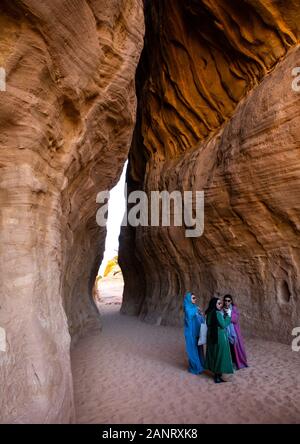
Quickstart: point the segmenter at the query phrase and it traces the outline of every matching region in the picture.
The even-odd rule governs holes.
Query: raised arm
[[[217,318],[219,326],[220,327],[223,329],[227,328],[230,324],[231,322],[231,318],[232,317],[228,316],[224,318],[221,312],[219,311],[217,311]]]

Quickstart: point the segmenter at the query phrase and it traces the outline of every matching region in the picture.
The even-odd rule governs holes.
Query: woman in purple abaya
[[[228,337],[232,356],[232,360],[238,370],[243,368],[248,367],[246,354],[245,350],[244,343],[240,328],[239,319],[239,311],[234,303],[231,295],[224,295],[224,310],[231,318],[231,323],[228,329]]]

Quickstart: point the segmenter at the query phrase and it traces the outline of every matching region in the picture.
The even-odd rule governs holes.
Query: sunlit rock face
[[[280,2],[269,0],[251,1],[199,0],[175,1],[160,0],[146,2],[146,44],[137,74],[138,96],[139,100],[137,125],[131,150],[128,177],[129,189],[162,190],[205,190],[205,229],[203,237],[186,239],[184,227],[158,228],[152,227],[124,228],[121,237],[120,259],[125,279],[123,312],[138,315],[150,322],[177,324],[182,323],[182,301],[184,292],[192,289],[199,297],[200,304],[203,308],[211,296],[231,293],[241,310],[243,327],[249,333],[290,343],[292,329],[300,323],[300,257],[299,253],[300,207],[300,96],[292,87],[292,69],[300,64],[300,0]]]
[[[0,92],[0,132],[1,276],[0,326],[7,334],[6,352],[0,350],[1,422],[74,422],[73,393],[70,365],[70,334],[75,339],[89,330],[100,327],[98,315],[91,300],[91,291],[103,251],[105,231],[96,225],[96,196],[99,191],[111,188],[117,181],[127,156],[135,120],[136,106],[134,76],[143,44],[144,24],[143,6],[141,0],[22,0],[14,2],[2,0],[0,8],[0,66],[6,69],[6,92]]]

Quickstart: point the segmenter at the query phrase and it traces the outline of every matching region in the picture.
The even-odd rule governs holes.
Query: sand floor
[[[227,378],[229,382],[217,385],[207,374],[195,376],[188,373],[182,329],[148,325],[133,317],[119,315],[121,287],[120,282],[112,281],[106,283],[102,289],[103,298],[99,306],[103,322],[103,332],[95,333],[81,340],[72,352],[72,360],[77,423],[125,424],[155,424],[252,423],[300,423],[300,353],[292,352],[290,346],[254,339],[245,340],[251,368],[241,370]]]

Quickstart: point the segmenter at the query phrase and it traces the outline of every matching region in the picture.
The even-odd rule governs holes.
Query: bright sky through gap
[[[108,207],[107,233],[106,240],[104,257],[100,268],[99,273],[102,277],[106,266],[107,261],[111,259],[118,254],[119,240],[118,240],[120,232],[121,224],[125,211],[125,198],[124,196],[125,180],[127,165],[127,161],[124,166],[122,174],[119,181],[115,187],[110,191],[110,197]]]

